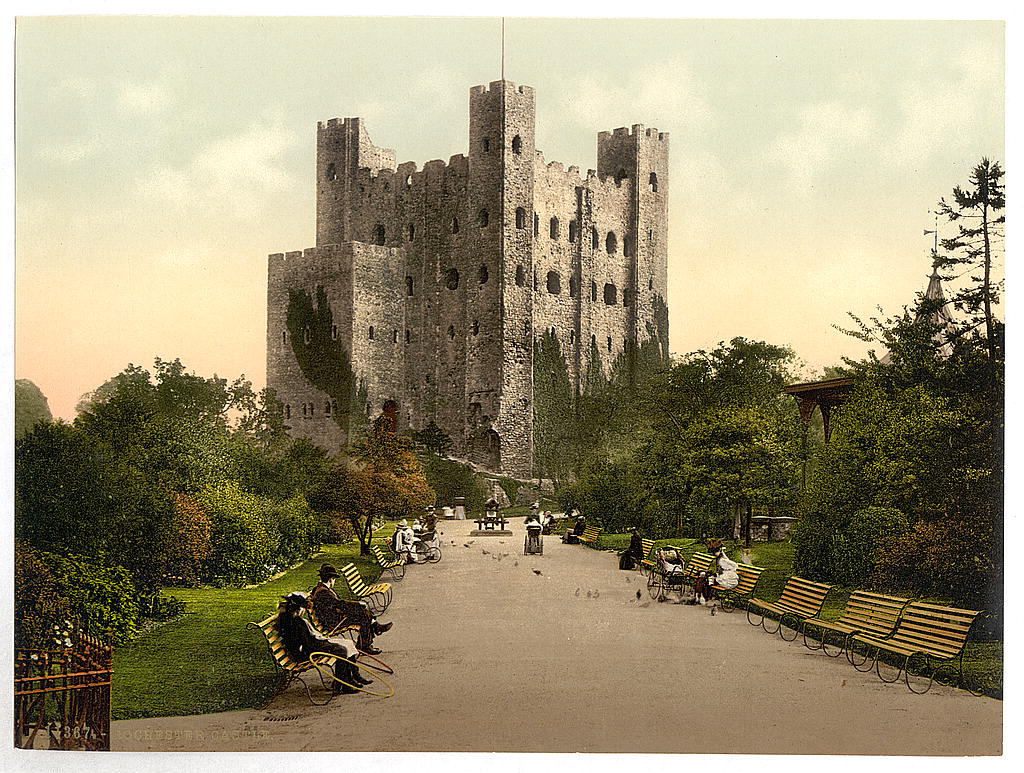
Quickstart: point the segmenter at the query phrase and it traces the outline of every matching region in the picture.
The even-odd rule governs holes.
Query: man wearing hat
[[[357,643],[360,651],[373,655],[378,654],[382,651],[374,646],[374,636],[390,630],[392,622],[381,626],[362,603],[343,600],[339,598],[332,588],[340,575],[332,564],[324,563],[319,570],[320,581],[314,588],[310,596],[318,620],[327,632],[333,632],[343,625],[358,625],[360,629]]]
[[[405,519],[403,519],[397,524],[395,533],[392,539],[392,550],[398,558],[402,559],[406,563],[418,563],[419,559],[415,550],[416,535]]]
[[[359,692],[358,688],[369,684],[374,680],[363,678],[353,661],[359,656],[354,644],[342,637],[326,638],[317,633],[308,621],[301,616],[308,607],[309,601],[307,594],[302,592],[293,592],[283,597],[278,620],[278,628],[286,650],[291,658],[300,664],[308,660],[313,654],[322,652],[336,655],[347,660],[336,660],[334,668],[334,692],[348,694]]]

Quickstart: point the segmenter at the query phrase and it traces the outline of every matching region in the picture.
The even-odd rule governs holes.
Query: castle
[[[425,428],[432,420],[453,439],[453,453],[505,474],[524,478],[533,475],[534,356],[537,337],[549,334],[558,342],[572,385],[578,389],[593,365],[606,371],[655,335],[666,336],[668,134],[636,125],[598,134],[597,168],[582,176],[578,168],[547,161],[535,147],[535,98],[533,89],[502,80],[470,89],[469,153],[415,167],[414,161],[396,165],[394,151],[374,146],[360,118],[333,119],[317,124],[316,247],[268,256],[267,381],[282,403],[290,433],[334,451],[346,442],[353,415],[384,416],[400,431]]]

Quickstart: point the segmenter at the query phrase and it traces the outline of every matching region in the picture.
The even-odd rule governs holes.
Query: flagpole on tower
[[[501,80],[504,81],[505,77],[505,17],[501,17]]]
[[[923,235],[927,235],[932,234],[934,237],[932,258],[933,260],[933,272],[937,270],[938,250],[938,227],[937,223],[938,217],[937,211],[935,214],[935,225],[934,230],[930,230],[926,229],[923,231]]]

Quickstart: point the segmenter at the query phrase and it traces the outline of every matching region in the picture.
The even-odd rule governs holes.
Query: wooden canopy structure
[[[831,432],[830,420],[832,409],[845,403],[852,391],[854,382],[852,378],[837,378],[813,382],[807,382],[790,385],[783,390],[785,394],[791,395],[796,399],[802,420],[809,423],[816,407],[820,409],[823,422],[825,444],[829,443]]]

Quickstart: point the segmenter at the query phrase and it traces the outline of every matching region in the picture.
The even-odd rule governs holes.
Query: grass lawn
[[[967,646],[964,657],[964,675],[974,688],[994,697],[1002,698],[1003,664],[1003,645],[1001,641],[970,641]],[[792,573],[795,548],[790,541],[768,543],[754,542],[751,548],[751,559],[754,565],[765,568],[755,594],[759,598],[772,602],[780,596],[786,580]],[[854,589],[836,587],[826,598],[821,617],[827,620],[834,620],[840,617],[850,594]],[[705,544],[696,540],[675,538],[655,541],[655,546],[673,545],[682,548],[683,555],[688,559],[693,553],[706,550]],[[622,551],[628,548],[630,534],[601,534],[600,549]],[[739,560],[741,544],[737,541],[726,541],[726,550],[734,560]],[[947,599],[920,599],[934,603],[952,605]],[[892,595],[907,595],[896,590],[891,590]]]
[[[146,717],[185,715],[254,707],[267,702],[276,685],[276,671],[261,632],[245,624],[262,620],[274,612],[281,596],[294,590],[309,590],[318,580],[316,572],[322,562],[330,562],[339,568],[353,561],[367,580],[380,574],[372,557],[360,557],[357,541],[339,545],[325,545],[321,553],[275,579],[254,588],[228,588],[166,589],[167,593],[187,602],[184,615],[115,650],[112,704],[112,720]],[[345,597],[346,587],[335,587],[341,597]],[[387,528],[375,536],[384,536],[394,528]]]

